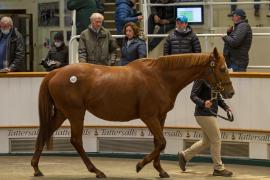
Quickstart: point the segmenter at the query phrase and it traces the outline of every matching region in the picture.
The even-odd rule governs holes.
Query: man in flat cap
[[[227,35],[223,36],[222,37],[222,38],[224,42],[224,51],[223,51],[228,67],[237,72],[245,72],[247,68],[249,61],[249,55],[248,53],[250,49],[252,41],[252,31],[251,27],[248,23],[248,21],[246,18],[246,14],[244,10],[240,9],[236,9],[233,13],[232,20],[234,22],[234,26],[229,27],[227,30]]]

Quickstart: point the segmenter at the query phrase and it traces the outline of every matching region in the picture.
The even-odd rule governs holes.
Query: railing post
[[[146,37],[146,44],[147,56],[147,58],[149,53],[148,52],[148,7],[147,0],[143,0],[143,7],[142,5],[143,13],[143,18],[144,16],[143,20],[144,26],[143,25],[144,29],[144,34]]]
[[[74,52],[73,49],[74,51],[73,45],[73,41],[78,38],[80,38],[80,35],[74,35],[76,36],[72,36],[70,39],[69,44],[69,64],[72,64],[77,63],[77,59],[74,59],[75,56],[73,52]]]

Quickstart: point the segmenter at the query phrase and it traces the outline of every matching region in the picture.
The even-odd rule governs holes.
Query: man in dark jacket
[[[68,51],[68,47],[65,45],[64,40],[63,33],[61,32],[57,32],[54,36],[54,43],[52,47],[49,51],[45,60],[42,65],[46,68],[47,71],[50,71],[54,69],[62,67],[68,64],[69,57],[68,56],[69,52]]]
[[[234,70],[232,71],[245,72],[249,62],[249,55],[248,53],[250,49],[252,41],[252,30],[246,18],[246,13],[241,9],[236,9],[233,14],[232,19],[234,23],[233,27],[228,28],[227,33],[227,35],[222,37],[222,38],[224,42],[224,57],[225,57],[228,68],[232,68]]]
[[[200,53],[201,51],[201,47],[200,42],[197,36],[193,31],[191,27],[188,24],[188,18],[185,16],[180,16],[176,18],[176,28],[167,38],[165,43],[164,44],[164,55],[178,54],[189,53]]]
[[[26,70],[25,57],[25,48],[24,41],[22,36],[13,26],[13,22],[11,18],[6,16],[5,16],[1,18],[0,23],[0,30],[1,28],[0,35],[0,69],[2,72],[17,71],[24,71]]]
[[[225,104],[219,93],[216,99],[212,99],[211,94],[211,87],[207,81],[203,80],[196,80],[193,85],[190,98],[196,104],[195,113],[195,118],[198,123],[201,127],[203,135],[203,139],[195,143],[189,148],[183,151],[178,153],[179,163],[180,169],[184,171],[186,170],[186,162],[190,160],[197,154],[210,146],[211,155],[214,167],[213,176],[221,176],[230,177],[233,173],[230,171],[225,169],[223,164],[221,160],[221,135],[220,131],[218,127],[217,120],[216,116],[212,114],[209,110],[211,109],[212,112],[217,113],[218,109],[218,106],[222,107],[226,111],[230,111],[229,106]]]
[[[96,0],[67,0],[67,8],[70,10],[76,10],[76,23],[77,35],[80,35],[82,31],[88,28],[89,22],[89,18],[91,15],[93,13],[98,11],[97,3]]]
[[[135,7],[136,3],[137,0],[117,0],[116,2],[115,19],[117,31],[117,34],[123,34],[123,28],[125,24],[129,22],[133,22],[135,23],[142,20],[143,18],[143,16],[139,14],[138,15]]]
[[[174,6],[153,6],[151,9],[151,14],[148,19],[148,34],[153,34],[154,32],[155,26],[157,25],[160,27],[159,28],[156,34],[164,34],[171,30],[175,27],[175,21]],[[155,48],[160,42],[163,39],[161,38],[153,38],[149,43],[149,49],[151,50]],[[176,1],[174,0],[156,0],[155,3],[162,4],[174,3]]]

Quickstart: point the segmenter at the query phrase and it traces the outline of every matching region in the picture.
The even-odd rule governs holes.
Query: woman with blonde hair
[[[134,23],[132,22],[126,23],[123,29],[123,33],[125,36],[121,50],[121,57],[120,59],[121,65],[125,65],[137,59],[143,58],[147,56],[146,48],[146,44],[144,40],[143,40],[139,37],[140,31],[139,27]]]

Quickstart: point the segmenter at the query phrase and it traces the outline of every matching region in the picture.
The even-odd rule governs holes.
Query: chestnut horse
[[[34,169],[34,176],[41,176],[43,175],[39,169],[38,164],[44,145],[49,143],[53,134],[67,118],[70,122],[71,128],[71,142],[81,157],[89,171],[95,173],[97,178],[106,178],[105,174],[94,166],[90,159],[87,156],[83,147],[82,136],[84,122],[84,118],[86,110],[99,118],[110,121],[128,121],[139,118],[145,123],[154,137],[154,143],[155,147],[153,151],[137,164],[136,169],[138,173],[146,164],[152,161],[154,167],[159,173],[159,177],[170,177],[160,164],[160,152],[166,147],[166,142],[163,133],[164,125],[167,113],[173,108],[178,93],[191,82],[197,79],[207,79],[213,87],[221,93],[224,98],[232,98],[234,91],[223,56],[218,54],[216,47],[211,54],[205,53],[163,56],[156,59],[143,59],[132,62],[126,66],[118,67],[111,67],[99,65],[87,64],[73,64],[50,72],[43,80],[40,87],[39,98],[39,107],[40,127],[35,150],[31,163]]]

